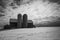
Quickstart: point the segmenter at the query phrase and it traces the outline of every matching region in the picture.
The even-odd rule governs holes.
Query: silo
[[[24,14],[23,17],[23,26],[22,24],[23,28],[27,28],[28,24],[27,22],[28,18],[27,20],[27,14]]]
[[[22,15],[20,14],[18,14],[17,23],[17,28],[21,28],[22,26]]]

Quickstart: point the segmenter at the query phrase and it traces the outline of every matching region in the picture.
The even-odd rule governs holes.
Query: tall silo
[[[27,19],[27,14],[24,14],[23,17],[23,26],[22,24],[23,28],[27,28],[28,24],[27,22],[28,18]]]
[[[17,23],[17,27],[20,28],[22,27],[22,15],[20,14],[18,14]]]

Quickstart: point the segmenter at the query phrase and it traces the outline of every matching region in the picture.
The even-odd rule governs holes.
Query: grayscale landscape
[[[0,40],[60,40],[60,0],[0,0]],[[24,17],[23,19],[22,16],[23,15],[26,14]],[[26,24],[30,24],[27,26],[26,28]],[[18,16],[19,13],[20,16]],[[22,18],[23,20],[21,20]],[[24,22],[22,21],[24,20]]]

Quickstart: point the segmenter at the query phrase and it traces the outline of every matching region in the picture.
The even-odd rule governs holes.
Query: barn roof
[[[10,22],[17,22],[17,19],[10,19]],[[28,20],[28,23],[33,23],[33,21],[32,20]]]
[[[10,19],[10,22],[17,22],[17,19]]]

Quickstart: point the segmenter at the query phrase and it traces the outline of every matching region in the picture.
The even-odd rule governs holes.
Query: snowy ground
[[[39,28],[30,28],[26,29],[28,28],[20,29],[14,29],[10,30],[0,31],[0,40],[60,40],[60,29],[59,31],[60,27],[41,27]]]

